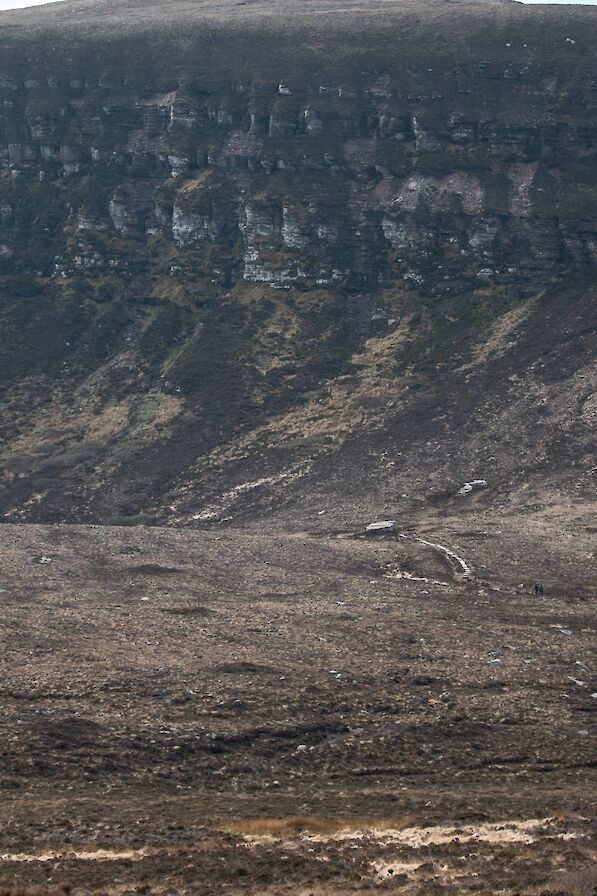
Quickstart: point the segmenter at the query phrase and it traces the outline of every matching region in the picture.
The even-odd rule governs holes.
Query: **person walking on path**
[[[538,595],[540,591],[540,587],[538,583],[536,583],[534,587],[534,590],[535,596],[539,596]]]

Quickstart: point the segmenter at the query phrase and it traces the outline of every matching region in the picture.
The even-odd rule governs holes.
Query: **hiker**
[[[540,587],[538,583],[536,583],[534,587],[534,590],[535,596],[539,596],[538,595],[540,591]]]
[[[542,596],[544,595],[544,588],[542,584],[540,584],[539,587],[539,595]]]

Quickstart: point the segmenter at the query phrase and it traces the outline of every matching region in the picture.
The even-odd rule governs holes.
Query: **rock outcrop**
[[[357,289],[406,284],[428,297],[474,289],[480,282],[525,288],[596,260],[597,226],[593,173],[597,145],[596,84],[587,59],[588,32],[580,33],[576,18],[567,31],[513,5],[465,18],[471,45],[456,36],[452,59],[444,48],[417,60],[400,29],[408,19],[408,6],[396,19],[397,52],[387,59],[381,46],[375,70],[351,70],[348,83],[342,58],[335,80],[330,60],[322,60],[321,71],[285,65],[268,78],[250,70],[250,37],[245,44],[245,78],[232,80],[226,66],[205,76],[195,71],[194,46],[179,42],[166,91],[162,66],[152,75],[134,71],[118,56],[80,61],[81,45],[69,60],[39,61],[36,39],[25,40],[26,55],[11,64],[10,52],[4,55],[0,85],[0,163],[3,171],[2,240],[5,273],[65,277],[91,257],[97,269],[97,246],[74,245],[69,233],[74,220],[89,236],[106,233],[102,269],[109,267],[109,239],[134,237],[149,276],[154,266],[150,240],[162,236],[176,252],[205,244],[238,245],[227,266],[226,279],[266,283],[282,289],[320,285]],[[17,251],[23,229],[42,232],[47,203],[51,202],[56,255],[34,265]],[[467,10],[466,4],[442,20],[450,41],[449,23]],[[492,27],[497,31],[490,57],[482,51]],[[220,36],[223,53],[236,34]],[[34,197],[44,192],[42,210]]]

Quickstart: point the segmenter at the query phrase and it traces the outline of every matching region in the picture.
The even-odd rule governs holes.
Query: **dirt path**
[[[453,561],[460,567],[462,579],[468,579],[471,574],[471,569],[466,560],[461,557],[449,548],[438,543],[428,541],[415,534],[411,535],[400,533],[398,537],[405,539],[411,539],[434,549],[440,552],[451,561]]]

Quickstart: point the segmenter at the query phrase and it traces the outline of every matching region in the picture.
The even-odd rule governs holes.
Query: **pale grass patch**
[[[474,350],[472,363],[465,365],[460,369],[464,370],[487,363],[491,356],[498,357],[504,354],[515,341],[515,333],[518,327],[528,318],[533,302],[528,301],[504,314],[495,321],[483,342],[476,346]]]
[[[384,862],[375,862],[371,864],[377,878],[381,881],[386,880],[394,876],[404,875],[402,874],[411,875],[424,863],[420,861],[409,861],[411,862],[397,861],[393,862],[388,861]]]
[[[575,832],[551,830],[555,820],[551,818],[540,818],[458,826],[433,825],[425,827],[413,825],[414,819],[408,816],[398,819],[360,819],[341,820],[313,816],[291,816],[283,818],[263,818],[247,819],[232,823],[224,828],[227,832],[238,834],[249,839],[265,838],[279,841],[303,838],[316,842],[352,840],[375,840],[380,844],[387,846],[394,844],[415,849],[446,844],[456,841],[463,843],[482,842],[493,844],[532,843],[539,839],[573,840],[578,836]]]
[[[115,851],[100,849],[89,851],[48,851],[35,854],[20,853],[14,854],[0,854],[0,863],[5,862],[24,863],[49,862],[59,860],[98,861],[119,861],[128,860],[139,861],[149,856],[152,852],[145,849]]]
[[[290,816],[281,818],[263,818],[245,819],[230,824],[222,828],[228,832],[255,837],[267,837],[275,839],[284,839],[299,836],[333,838],[339,835],[349,836],[370,831],[395,831],[407,827],[415,820],[409,816],[399,819],[380,819],[374,821],[362,818],[358,819],[343,820],[314,816]]]

